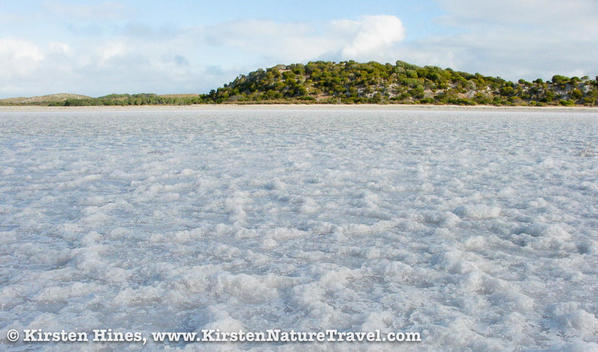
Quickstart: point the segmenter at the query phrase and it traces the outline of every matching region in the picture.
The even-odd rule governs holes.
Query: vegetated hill
[[[540,79],[530,82],[521,79],[516,83],[497,77],[484,76],[478,73],[473,74],[430,66],[421,67],[399,61],[394,65],[374,62],[362,63],[351,61],[337,63],[319,61],[306,64],[278,65],[265,70],[261,69],[238,77],[232,82],[217,90],[210,92],[208,100],[218,103],[228,102],[249,103],[281,103],[296,102],[329,103],[362,103],[445,104],[472,105],[480,104],[503,105],[577,105],[596,106],[598,97],[598,83],[585,76],[580,78],[555,75],[550,82]]]
[[[90,99],[90,97],[84,95],[64,93],[54,94],[41,96],[27,97],[22,97],[12,98],[0,99],[0,104],[5,105],[43,105],[47,105],[50,103],[62,103],[70,99]]]

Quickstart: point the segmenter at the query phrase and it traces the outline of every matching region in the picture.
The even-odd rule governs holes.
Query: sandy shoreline
[[[132,105],[122,106],[8,106],[0,106],[0,112],[32,112],[55,111],[194,111],[243,110],[382,110],[386,111],[403,110],[419,110],[442,111],[450,110],[461,111],[533,111],[556,112],[581,112],[598,113],[598,107],[572,107],[552,106],[540,107],[518,106],[495,106],[481,105],[471,106],[449,105],[429,105],[375,104],[199,104],[195,105],[144,105],[136,106]]]

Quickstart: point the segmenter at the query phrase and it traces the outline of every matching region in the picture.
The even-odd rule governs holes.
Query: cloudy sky
[[[184,0],[155,1],[127,0],[98,1],[50,0],[0,0],[0,97],[28,96],[64,92],[71,92],[97,96],[112,93],[152,92],[157,93],[204,93],[233,79],[239,74],[281,63],[307,62],[311,60],[344,60],[393,62],[401,60],[420,65],[434,65],[511,79],[549,78],[556,74],[598,76],[598,0],[504,0],[500,1],[448,0],[293,1],[289,0],[218,1]]]

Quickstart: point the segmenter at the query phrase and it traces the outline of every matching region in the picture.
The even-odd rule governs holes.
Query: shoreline
[[[529,112],[533,111],[556,112],[579,112],[598,113],[598,107],[574,106],[570,107],[558,106],[504,106],[482,105],[467,106],[461,105],[437,105],[415,104],[195,104],[193,105],[127,105],[123,106],[117,105],[79,106],[62,106],[8,105],[0,106],[0,113],[7,112],[84,111],[204,111],[235,110],[239,111],[248,110],[370,110],[393,111],[423,110],[436,111],[524,111]]]

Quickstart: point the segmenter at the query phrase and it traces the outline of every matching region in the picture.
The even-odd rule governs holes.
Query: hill
[[[63,103],[67,100],[72,99],[90,99],[90,97],[84,95],[64,93],[54,94],[41,96],[27,97],[22,97],[12,98],[0,99],[0,105],[47,105],[50,103]]]
[[[239,76],[232,82],[217,90],[210,92],[209,97],[213,102],[261,102],[368,103],[441,104],[474,105],[478,104],[505,105],[579,105],[596,106],[598,96],[598,83],[586,77],[567,77],[556,74],[550,82],[539,79],[529,82],[522,79],[516,83],[497,77],[484,76],[478,73],[473,74],[430,66],[421,67],[400,61],[393,65],[374,62],[362,63],[351,61],[337,63],[319,61],[306,64],[280,65]]]

